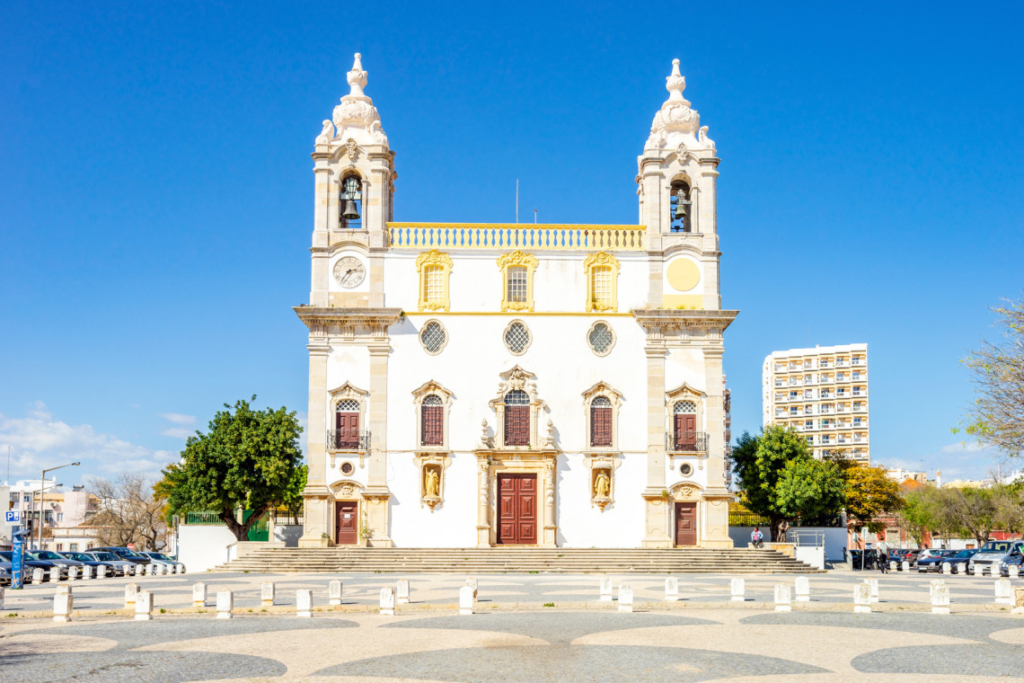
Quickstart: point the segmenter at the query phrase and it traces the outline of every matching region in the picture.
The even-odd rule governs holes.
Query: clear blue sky
[[[157,3],[9,2],[0,23],[0,446],[12,445],[12,479],[30,476],[42,466],[83,458],[82,469],[62,472],[62,483],[137,468],[154,473],[221,404],[257,393],[260,403],[306,410],[305,329],[289,307],[307,300],[313,199],[312,142],[342,94],[354,51],[362,52],[372,95],[398,159],[398,220],[512,221],[515,178],[521,179],[523,208],[538,208],[541,222],[634,223],[636,160],[660,103],[672,58],[680,58],[691,99],[720,154],[719,205],[724,306],[742,310],[726,337],[726,371],[734,394],[733,434],[761,426],[761,360],[774,349],[856,342],[870,343],[872,446],[875,462],[943,468],[950,475],[985,475],[988,458],[960,447],[951,431],[972,395],[959,359],[994,329],[988,306],[1024,292],[1022,202],[1023,8],[1016,3],[990,3],[971,9],[960,3],[701,3],[537,3]]]

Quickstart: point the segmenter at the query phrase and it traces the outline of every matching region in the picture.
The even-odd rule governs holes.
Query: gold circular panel
[[[679,258],[670,263],[667,269],[667,278],[669,283],[676,291],[685,292],[694,289],[700,281],[700,271],[697,265],[693,262],[686,258]]]

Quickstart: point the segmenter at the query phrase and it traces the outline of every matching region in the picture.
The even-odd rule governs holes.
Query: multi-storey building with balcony
[[[815,456],[819,458],[829,452],[836,452],[864,464],[870,464],[869,415],[867,344],[848,345],[776,351],[766,357],[763,367],[763,423],[789,426],[804,435]]]
[[[620,548],[685,546],[730,547],[726,477],[727,406],[722,363],[724,332],[738,313],[721,307],[716,207],[717,153],[684,93],[677,59],[666,85],[670,95],[658,111],[638,160],[637,187],[621,189],[638,195],[638,222],[624,225],[460,224],[398,220],[394,206],[395,156],[374,103],[363,91],[368,79],[358,56],[347,78],[350,88],[314,143],[315,198],[310,302],[294,309],[309,331],[308,479],[301,546],[454,547],[513,545]]]

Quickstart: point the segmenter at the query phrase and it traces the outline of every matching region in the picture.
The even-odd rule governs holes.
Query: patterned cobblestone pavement
[[[384,681],[516,682],[727,681],[737,683],[900,681],[904,683],[1024,681],[1024,618],[983,606],[992,601],[992,578],[945,577],[954,597],[954,614],[946,617],[924,613],[929,577],[864,574],[879,579],[883,613],[857,614],[845,610],[860,572],[811,577],[811,604],[788,614],[765,610],[775,583],[792,583],[792,577],[754,577],[747,580],[750,602],[727,607],[728,576],[680,576],[681,605],[662,602],[663,576],[615,577],[632,583],[643,606],[634,614],[617,613],[614,605],[596,603],[598,576],[506,575],[480,577],[480,614],[459,617],[450,607],[465,576],[411,576],[413,605],[388,618],[367,610],[317,612],[308,620],[290,613],[295,588],[315,588],[315,604],[325,606],[327,575],[216,575],[143,578],[137,582],[157,594],[157,606],[169,611],[139,623],[124,614],[103,614],[121,607],[125,580],[74,584],[77,609],[85,603],[94,608],[67,625],[46,619],[8,616],[48,605],[54,586],[33,587],[8,598],[0,623],[0,681],[163,682],[314,680],[326,683]],[[184,613],[193,581],[207,581],[211,599],[218,587],[238,590],[235,619],[217,620],[209,607],[205,613]],[[380,586],[393,585],[395,576],[342,576],[349,605],[375,603]],[[282,606],[264,614],[258,604],[259,583],[274,579]],[[975,608],[956,614],[957,602]],[[570,605],[586,601],[592,606],[585,610]]]

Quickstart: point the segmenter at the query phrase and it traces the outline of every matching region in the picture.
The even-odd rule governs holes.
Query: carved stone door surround
[[[478,502],[477,547],[494,547],[497,541],[498,499],[498,473],[527,473],[536,475],[540,500],[538,507],[537,524],[539,530],[537,547],[557,547],[556,493],[557,485],[557,451],[553,449],[529,452],[494,449],[476,450],[478,470]]]

